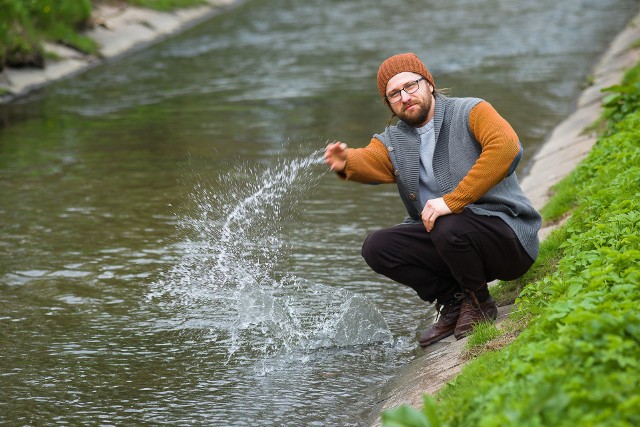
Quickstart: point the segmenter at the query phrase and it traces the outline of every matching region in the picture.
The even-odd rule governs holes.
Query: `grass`
[[[463,352],[463,359],[467,360],[473,357],[480,350],[485,351],[489,349],[489,343],[497,343],[498,339],[503,335],[496,324],[489,322],[481,322],[474,326],[473,334],[469,336],[465,345],[465,348]]]

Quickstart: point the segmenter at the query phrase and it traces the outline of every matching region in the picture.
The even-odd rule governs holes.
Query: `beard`
[[[427,120],[429,113],[431,105],[431,97],[417,100],[414,103],[407,106],[402,105],[402,110],[396,114],[400,120],[412,126],[418,127],[424,124]],[[418,106],[408,113],[405,109],[411,106]]]

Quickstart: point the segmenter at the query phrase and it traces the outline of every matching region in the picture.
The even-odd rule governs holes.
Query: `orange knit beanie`
[[[381,65],[377,74],[377,83],[379,91],[382,97],[386,97],[386,86],[389,80],[394,76],[402,72],[413,72],[423,76],[431,86],[435,87],[433,78],[421,60],[413,53],[407,53],[403,54],[399,54],[386,59]]]

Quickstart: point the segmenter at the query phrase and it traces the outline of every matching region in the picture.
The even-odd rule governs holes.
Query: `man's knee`
[[[361,255],[370,267],[375,271],[379,271],[381,264],[381,250],[384,246],[384,241],[383,230],[377,230],[369,233],[362,244]]]

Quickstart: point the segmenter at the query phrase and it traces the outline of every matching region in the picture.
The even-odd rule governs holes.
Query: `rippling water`
[[[568,114],[597,57],[638,8],[636,0],[590,0],[519,2],[506,0],[391,3],[329,0],[309,3],[277,0],[267,2],[247,1],[182,35],[53,85],[0,109],[0,424],[10,425],[143,424],[198,425],[366,425],[387,381],[404,365],[424,352],[415,345],[416,334],[429,323],[433,311],[408,290],[370,272],[358,253],[366,231],[400,222],[404,215],[393,186],[370,187],[340,182],[319,162],[321,148],[336,138],[359,147],[384,126],[389,118],[376,94],[375,75],[379,63],[390,54],[412,50],[424,59],[440,87],[450,87],[454,95],[485,97],[513,124],[527,150],[519,174],[553,127]]]

